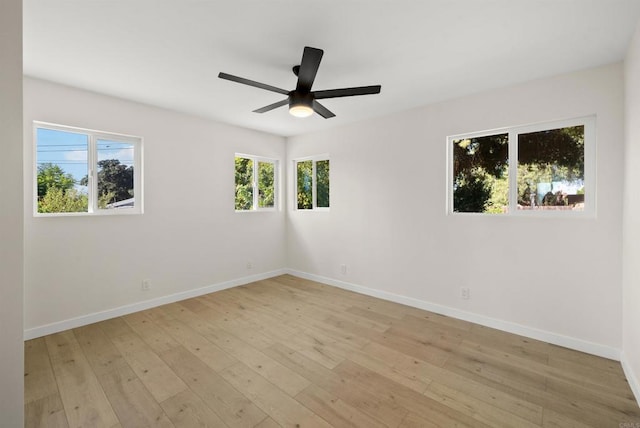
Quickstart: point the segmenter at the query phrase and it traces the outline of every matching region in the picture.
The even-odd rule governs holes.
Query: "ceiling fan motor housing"
[[[288,102],[289,100],[289,113],[297,117],[306,117],[311,116],[314,112],[314,97],[312,93],[308,92],[303,92],[296,90],[289,92]]]
[[[314,98],[312,94],[308,92],[309,93],[302,93],[298,91],[291,91],[289,95],[289,108],[296,106],[304,106],[309,108],[313,108],[313,102]]]

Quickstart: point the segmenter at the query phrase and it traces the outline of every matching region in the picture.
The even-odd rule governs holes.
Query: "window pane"
[[[298,209],[313,209],[312,196],[312,168],[313,162],[311,161],[296,162],[297,182],[297,205]]]
[[[489,136],[453,140],[453,212],[498,213],[508,213],[508,134],[498,134]]]
[[[251,210],[253,207],[253,161],[247,158],[235,157],[235,210]]]
[[[134,145],[130,143],[125,143],[121,142],[97,139],[97,171],[98,209],[130,209],[134,207]]]
[[[584,126],[576,126],[517,135],[518,137],[518,210],[569,210],[584,211]]]
[[[37,153],[36,157],[37,167],[37,212],[42,213],[88,212],[88,144],[89,140],[88,135],[43,128],[37,128]]]
[[[258,204],[260,208],[270,208],[274,207],[275,195],[275,172],[274,163],[268,162],[258,162]]]
[[[317,200],[316,207],[329,207],[329,160],[316,161],[316,176],[317,180],[316,189]]]

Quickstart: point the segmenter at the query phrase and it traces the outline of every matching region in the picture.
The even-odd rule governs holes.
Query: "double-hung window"
[[[524,214],[537,213],[567,215],[595,214],[595,117],[585,117],[576,119],[452,136],[447,139],[449,153],[448,194],[448,211],[455,213]]]
[[[327,210],[330,206],[330,161],[327,155],[294,160],[294,180],[296,184],[296,209],[301,210]]]
[[[235,159],[235,211],[256,211],[273,210],[277,207],[278,191],[278,160],[265,158],[250,155],[236,154]]]
[[[41,122],[34,122],[35,161],[34,182],[34,214],[38,216],[63,215],[120,214],[142,214],[142,139],[137,137],[45,123]]]

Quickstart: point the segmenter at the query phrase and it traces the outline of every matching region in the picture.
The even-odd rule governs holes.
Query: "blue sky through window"
[[[42,128],[37,128],[37,166],[47,163],[57,165],[67,173],[71,174],[76,182],[77,189],[86,191],[86,187],[79,185],[80,180],[87,175],[88,167],[88,144],[89,140],[88,135],[57,130]]]
[[[79,186],[80,181],[88,174],[88,158],[89,136],[84,134],[44,128],[37,128],[37,163],[38,167],[43,164],[50,163],[58,166],[67,173],[71,174],[76,182],[76,188],[83,192],[87,191],[86,186]],[[116,159],[128,167],[134,164],[134,144],[102,139],[97,139],[97,160]]]

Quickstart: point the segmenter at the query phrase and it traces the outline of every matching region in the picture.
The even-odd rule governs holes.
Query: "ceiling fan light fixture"
[[[314,112],[313,105],[313,98],[311,94],[301,94],[294,91],[290,94],[289,99],[289,113],[294,116],[302,118],[311,116]]]
[[[296,117],[302,118],[311,116],[314,112],[312,108],[308,106],[304,105],[292,105],[294,106],[290,106],[289,111],[290,114]]]

